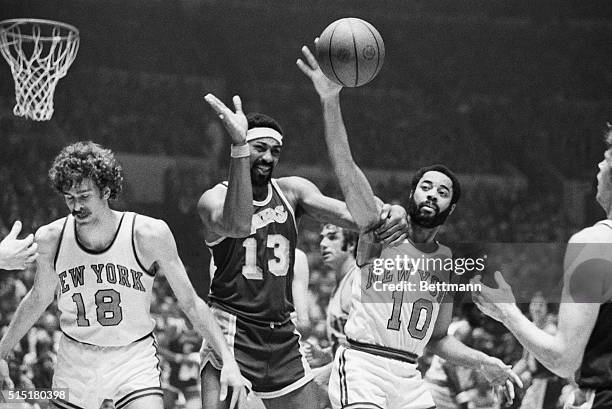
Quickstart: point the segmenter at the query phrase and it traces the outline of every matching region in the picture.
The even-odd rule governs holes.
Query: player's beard
[[[451,211],[452,206],[450,206],[445,210],[440,213],[439,208],[434,202],[423,202],[418,205],[413,197],[410,197],[407,211],[411,221],[423,228],[433,228],[441,225],[445,222]],[[432,215],[426,214],[422,214],[420,211],[425,204],[435,207],[436,212]]]
[[[266,186],[270,182],[274,168],[274,165],[270,165],[270,171],[266,174],[262,174],[258,172],[257,167],[259,165],[269,165],[256,160],[253,164],[250,171],[252,185],[257,187]]]

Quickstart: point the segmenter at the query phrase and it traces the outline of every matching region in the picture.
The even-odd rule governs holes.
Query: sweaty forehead
[[[452,180],[445,174],[441,172],[437,171],[428,171],[420,179],[419,183],[422,183],[426,181],[434,184],[435,185],[444,186],[452,191]]]
[[[248,143],[252,145],[264,145],[268,147],[269,148],[275,148],[278,147],[279,149],[282,145],[275,139],[271,137],[264,137],[260,138],[257,138],[250,141]]]

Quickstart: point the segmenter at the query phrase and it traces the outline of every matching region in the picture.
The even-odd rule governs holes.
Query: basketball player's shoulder
[[[198,202],[198,209],[206,208],[211,202],[213,203],[219,200],[223,201],[227,192],[228,185],[228,181],[223,181],[216,184],[210,188],[205,191],[201,196]]]
[[[599,222],[576,233],[570,238],[569,242],[574,244],[581,243],[585,244],[590,243],[612,243],[612,222],[604,221],[603,222]]]
[[[318,192],[319,190],[314,183],[307,179],[299,176],[289,176],[276,179],[273,179],[285,196],[293,206],[312,192]]]
[[[453,255],[451,248],[437,241],[435,242],[438,244],[438,248],[437,253],[444,256],[448,257],[452,257],[452,253]]]
[[[313,182],[305,178],[298,176],[287,176],[276,179],[272,179],[278,184],[278,186],[282,189],[283,193],[298,192],[302,191],[306,189],[317,189]]]
[[[138,244],[146,245],[147,244],[158,240],[161,238],[166,238],[172,235],[169,227],[165,221],[144,215],[140,214],[135,214],[134,219],[133,232],[134,238]]]
[[[59,242],[61,238],[64,228],[66,221],[66,217],[59,219],[54,221],[46,225],[41,226],[36,232],[35,239],[39,247],[40,248],[51,247],[55,248]]]

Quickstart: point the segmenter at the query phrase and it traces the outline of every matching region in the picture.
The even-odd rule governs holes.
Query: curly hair
[[[89,179],[97,186],[101,193],[107,186],[110,190],[110,199],[117,199],[122,189],[123,179],[122,168],[116,159],[113,152],[91,141],[74,143],[63,148],[54,160],[48,174],[52,187],[58,192],[63,194],[74,186],[78,185],[85,179]]]

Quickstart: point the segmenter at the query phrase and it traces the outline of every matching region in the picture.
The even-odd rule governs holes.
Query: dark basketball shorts
[[[279,325],[248,322],[230,313],[215,307],[211,307],[239,366],[242,374],[251,384],[251,389],[255,396],[264,399],[280,397],[296,390],[305,385],[313,379],[313,375],[301,349],[299,341],[301,337],[292,321]],[[200,373],[209,362],[217,369],[221,370],[221,362],[219,357],[208,342],[204,340],[200,351],[201,361]]]

